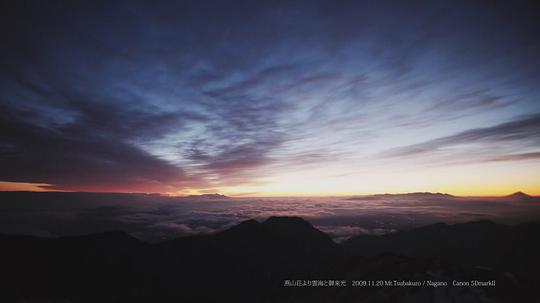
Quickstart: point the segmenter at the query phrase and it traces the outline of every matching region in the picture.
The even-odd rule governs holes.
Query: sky
[[[466,195],[503,195],[520,190],[535,195],[540,194],[540,12],[532,3],[508,1],[106,1],[3,1],[0,5],[0,189],[159,193],[173,195],[200,194],[218,192],[233,196],[341,195],[427,191]]]

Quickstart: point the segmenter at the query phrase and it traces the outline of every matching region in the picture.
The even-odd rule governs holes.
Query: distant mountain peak
[[[514,193],[510,195],[508,196],[510,197],[531,197],[531,196],[521,191],[518,191]]]
[[[433,198],[442,199],[447,199],[456,198],[453,195],[445,193],[435,192],[437,193],[429,192],[413,192],[409,193],[400,193],[390,194],[390,193],[359,196],[353,196],[347,200],[363,200],[367,199],[388,198],[411,198],[429,199]]]
[[[446,193],[442,193],[438,192],[434,193],[430,192],[413,192],[405,195],[418,196],[430,196],[447,197],[453,197],[455,196]]]
[[[533,197],[527,194],[520,191],[513,193],[504,197],[504,198],[514,200],[528,200],[533,198]]]
[[[229,197],[221,194],[215,193],[211,194],[208,194],[192,195],[187,196],[187,198],[208,199],[208,200],[215,199],[229,199]]]

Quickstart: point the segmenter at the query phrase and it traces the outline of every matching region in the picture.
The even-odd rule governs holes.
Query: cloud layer
[[[345,198],[242,198],[219,200],[203,200],[196,198],[174,198],[155,195],[104,194],[86,193],[0,193],[0,232],[4,233],[46,236],[59,236],[94,233],[112,230],[122,230],[147,241],[157,242],[178,237],[212,233],[228,228],[245,220],[252,219],[264,220],[271,216],[299,216],[309,221],[316,227],[338,241],[360,234],[380,234],[440,222],[454,223],[485,219],[508,223],[536,220],[540,219],[540,204],[533,202],[518,205],[498,198],[463,198],[429,195],[389,196],[385,195],[357,197],[353,200]]]

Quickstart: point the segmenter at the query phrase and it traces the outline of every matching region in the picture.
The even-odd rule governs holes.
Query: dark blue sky
[[[260,1],[9,1],[2,3],[0,59],[0,188],[18,188],[14,182],[48,184],[45,188],[94,191],[128,191],[180,193],[221,191],[231,194],[334,194],[417,191],[447,191],[457,193],[498,193],[520,189],[540,194],[540,15],[531,2],[487,1],[289,1],[264,3]]]

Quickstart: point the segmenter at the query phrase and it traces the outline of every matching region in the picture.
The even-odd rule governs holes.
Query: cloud
[[[200,201],[195,198],[174,198],[155,195],[124,194],[66,193],[0,193],[3,203],[0,204],[0,233],[28,234],[46,236],[59,236],[94,233],[111,230],[123,230],[144,240],[153,242],[171,239],[178,237],[213,233],[223,230],[248,219],[263,220],[271,216],[299,216],[309,221],[317,228],[339,241],[360,234],[380,234],[438,222],[445,222],[449,223],[475,220],[480,217],[495,220],[505,218],[506,222],[518,222],[522,220],[531,220],[539,216],[535,206],[517,208],[500,201],[496,204],[488,198],[461,198],[454,200],[424,200],[416,196],[372,196],[360,201],[353,201],[340,198],[268,198],[264,199],[244,198],[232,198],[225,201]]]
[[[485,161],[490,162],[497,162],[510,161],[531,160],[540,159],[540,152],[533,152],[529,153],[525,153],[511,154],[499,156],[497,156],[490,158],[485,159]]]
[[[506,121],[514,115],[540,111],[536,99],[540,44],[536,36],[539,20],[527,3],[519,5],[501,3],[487,7],[473,3],[386,3],[306,1],[291,3],[260,3],[134,2],[125,1],[82,3],[28,1],[4,6],[0,24],[5,30],[0,47],[0,122],[2,126],[0,144],[1,181],[48,183],[55,189],[84,190],[160,191],[205,190],[227,186],[260,184],[269,176],[279,179],[282,172],[363,162],[366,156],[387,148],[390,141],[407,146],[388,155],[449,147],[471,139],[447,136],[448,132],[458,133],[464,124],[479,130],[489,121]],[[438,133],[443,139],[413,146],[411,139]],[[515,155],[532,153],[524,148],[507,153]],[[494,142],[499,139],[480,139],[476,142]],[[497,154],[492,159],[505,158]]]
[[[23,112],[4,107],[0,115],[1,135],[0,145],[2,154],[0,161],[2,168],[0,179],[9,181],[53,184],[53,189],[102,190],[150,191],[162,190],[168,187],[196,181],[187,177],[181,169],[155,157],[123,140],[125,136],[124,123],[119,117],[107,112],[99,116],[99,121],[92,121],[93,116],[84,111],[79,111],[82,117],[61,127],[53,128],[44,127],[27,123]],[[100,122],[109,125],[102,130],[96,129]],[[140,119],[151,118],[147,116]]]
[[[354,236],[363,235],[380,235],[396,231],[393,229],[389,230],[381,229],[383,228],[367,229],[359,226],[343,225],[339,225],[337,226],[317,226],[315,227],[332,237],[336,242],[341,242],[346,240]]]
[[[503,123],[490,127],[480,128],[464,131],[454,135],[443,137],[412,145],[391,149],[381,154],[382,158],[421,156],[428,154],[436,153],[445,149],[460,145],[464,145],[471,144],[475,145],[482,144],[512,144],[512,147],[534,147],[540,144],[540,114],[533,114],[508,122]],[[513,154],[494,156],[496,150],[490,153],[485,153],[485,157],[484,161],[502,161],[525,160],[537,158],[537,152]]]

